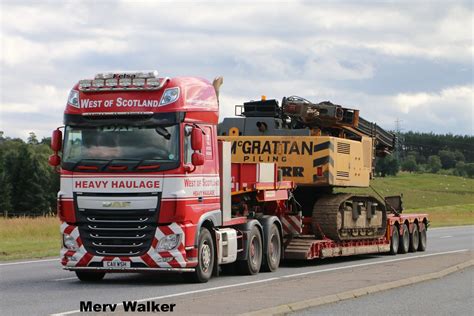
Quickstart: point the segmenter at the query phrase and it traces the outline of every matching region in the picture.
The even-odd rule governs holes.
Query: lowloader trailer
[[[336,195],[344,201],[339,220],[358,222],[367,216],[379,226],[376,231],[352,225],[351,230],[341,227],[342,238],[336,239],[324,231],[325,220],[309,216],[295,196],[296,186],[292,179],[286,179],[278,162],[242,162],[235,158],[232,141],[218,136],[218,94],[222,79],[218,78],[212,84],[203,79],[190,77],[167,78],[158,76],[156,71],[140,72],[99,73],[92,79],[80,80],[70,92],[64,115],[64,134],[60,128],[53,131],[51,146],[54,152],[48,162],[60,171],[61,183],[57,206],[62,236],[61,263],[64,269],[74,271],[81,281],[99,281],[109,272],[170,271],[180,272],[196,282],[206,282],[214,275],[219,275],[219,266],[236,265],[238,273],[253,275],[261,271],[276,271],[282,259],[313,259],[369,253],[423,251],[426,246],[426,232],[428,221],[426,215],[406,215],[394,210],[395,214],[384,213],[388,199],[384,202],[354,196]],[[354,205],[353,219],[346,219],[346,209]],[[334,203],[334,199],[325,200],[328,210]],[[348,234],[358,238],[348,240],[343,237]],[[325,199],[318,199],[322,210]]]

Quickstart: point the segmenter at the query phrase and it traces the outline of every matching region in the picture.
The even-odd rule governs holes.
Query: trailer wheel
[[[409,251],[411,252],[415,252],[418,250],[419,244],[419,239],[420,239],[418,226],[415,222],[413,225],[413,230],[410,234],[410,238]]]
[[[403,232],[400,238],[399,253],[404,254],[408,252],[409,248],[410,239],[408,226],[405,224],[403,224]]]
[[[266,249],[265,255],[263,259],[262,270],[267,272],[271,272],[275,271],[279,267],[281,256],[281,239],[279,231],[277,225],[273,224],[268,234]]]
[[[418,251],[424,251],[426,250],[427,242],[427,234],[426,227],[424,223],[421,223],[419,234],[419,240]]]
[[[396,255],[398,253],[400,240],[399,237],[399,233],[398,228],[397,226],[393,226],[391,229],[392,231],[390,243],[390,252],[388,252],[392,255]]]
[[[262,237],[259,230],[257,226],[253,226],[248,236],[249,244],[247,251],[247,260],[237,261],[239,271],[241,274],[252,275],[257,274],[261,268],[262,258]]]
[[[191,281],[198,283],[205,283],[211,278],[213,270],[214,264],[215,253],[213,240],[211,234],[208,229],[203,227],[200,231],[199,237],[198,248],[198,264],[196,267],[194,272],[189,275]]]
[[[75,271],[76,275],[78,279],[84,282],[95,282],[99,281],[103,279],[106,273],[104,272],[81,271]]]

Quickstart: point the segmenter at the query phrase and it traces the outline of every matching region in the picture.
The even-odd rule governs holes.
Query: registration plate
[[[131,263],[128,261],[105,261],[103,262],[103,266],[104,268],[115,269],[126,269],[131,267]]]

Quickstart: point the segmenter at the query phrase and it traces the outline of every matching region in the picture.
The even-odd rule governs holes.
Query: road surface
[[[442,278],[382,292],[369,295],[355,299],[346,300],[337,303],[329,304],[290,314],[294,316],[329,315],[350,315],[357,311],[357,314],[370,315],[381,315],[385,314],[398,315],[416,315],[420,314],[429,315],[455,315],[460,316],[464,315],[469,316],[474,314],[474,287],[473,283],[474,273],[474,268],[471,267]],[[402,304],[398,303],[401,301],[405,302]]]
[[[60,314],[68,315],[77,313],[80,305],[80,301],[90,301],[101,304],[120,303],[125,300],[150,300],[177,304],[175,314],[186,313],[214,313],[218,314],[241,313],[309,298],[322,293],[339,292],[345,290],[393,280],[394,277],[409,277],[416,273],[430,273],[472,258],[474,226],[434,229],[428,231],[428,251],[395,256],[381,255],[369,255],[312,262],[287,263],[274,273],[261,273],[255,276],[245,276],[225,275],[211,280],[206,284],[187,284],[179,274],[108,274],[101,283],[89,284],[78,281],[72,272],[62,270],[58,259],[39,260],[5,263],[0,263],[0,309],[2,315],[37,315]],[[341,277],[340,283],[331,281]]]

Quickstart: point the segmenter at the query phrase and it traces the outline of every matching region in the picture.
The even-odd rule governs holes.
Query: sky
[[[473,5],[470,1],[172,1],[20,1],[0,0],[0,129],[5,136],[27,138],[31,130],[40,138],[49,136],[52,130],[61,125],[68,92],[78,80],[92,78],[96,73],[113,70],[158,70],[161,76],[197,76],[211,80],[217,76],[224,76],[220,94],[220,119],[234,114],[234,105],[266,95],[268,99],[297,95],[315,102],[328,101],[360,110],[361,116],[387,129],[394,130],[398,119],[401,130],[473,135],[473,52]]]

